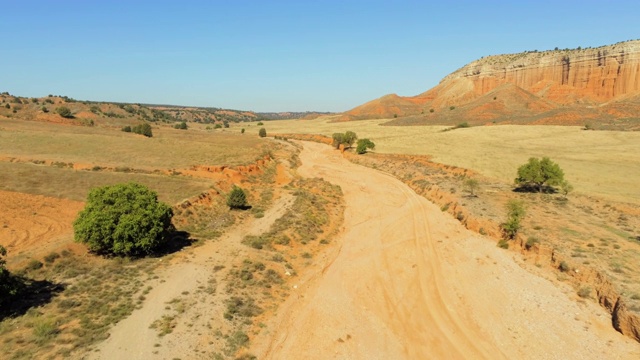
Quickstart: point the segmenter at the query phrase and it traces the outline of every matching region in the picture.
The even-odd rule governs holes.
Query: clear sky
[[[640,38],[640,4],[636,1],[546,1],[354,1],[346,0],[282,1],[272,0],[182,1],[0,0],[0,90],[23,96],[65,95],[82,100],[208,106],[260,111],[344,111],[385,94],[416,95],[434,86],[447,74],[482,56],[531,50],[596,46]]]

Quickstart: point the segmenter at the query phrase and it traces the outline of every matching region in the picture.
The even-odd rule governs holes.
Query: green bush
[[[57,114],[64,118],[73,118],[73,115],[70,109],[64,106],[62,106],[57,108],[56,107],[55,111]]]
[[[73,225],[76,241],[87,244],[90,250],[95,252],[119,255],[138,255],[152,253],[160,246],[167,242],[169,233],[173,228],[171,221],[173,213],[170,207],[166,204],[158,201],[156,193],[144,186],[136,183],[129,183],[95,188],[90,191],[85,208],[80,212]]]
[[[47,113],[50,111],[45,107],[47,106],[42,106],[41,109],[42,112]]]
[[[176,129],[187,130],[188,128],[187,123],[183,121],[178,124],[174,125],[175,130]]]
[[[245,129],[243,127],[241,130],[241,134],[244,134],[245,133]]]
[[[217,129],[222,128],[222,125],[218,123],[214,125],[214,129]]]
[[[258,133],[260,137],[266,137],[267,135],[267,133],[265,128],[260,128],[259,133]]]
[[[373,149],[375,148],[375,144],[371,141],[369,139],[365,138],[366,139],[360,139],[357,141],[357,145],[356,150],[357,154],[363,154],[367,152],[367,149]]]
[[[258,121],[257,126],[261,126],[264,125],[263,122],[259,122]]]
[[[519,167],[517,173],[517,177],[514,182],[521,187],[525,188],[533,188],[540,192],[541,192],[546,188],[561,184],[564,180],[564,173],[561,168],[547,157],[540,159],[531,157],[527,163]]]
[[[131,126],[124,126],[122,129],[123,132],[132,132],[132,130]]]
[[[523,202],[519,200],[512,200],[514,199],[508,201],[507,206],[507,221],[501,225],[503,235],[505,239],[514,239],[518,232],[521,228],[521,222],[525,215],[525,210]]]
[[[132,132],[134,133],[143,135],[147,137],[152,137],[153,135],[151,126],[147,123],[142,123],[131,128]]]
[[[232,189],[227,198],[227,205],[232,209],[241,209],[247,207],[246,195],[243,189],[239,187],[234,185],[233,189]]]

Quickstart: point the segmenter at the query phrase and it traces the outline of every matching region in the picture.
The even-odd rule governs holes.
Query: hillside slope
[[[634,127],[640,112],[640,39],[596,48],[537,51],[484,57],[468,64],[447,76],[435,87],[414,97],[405,97],[389,95],[369,102],[344,113],[340,120],[401,117],[393,124],[417,124],[444,123],[461,120],[476,124],[489,122],[573,124],[577,122],[593,121],[604,127],[613,126]]]

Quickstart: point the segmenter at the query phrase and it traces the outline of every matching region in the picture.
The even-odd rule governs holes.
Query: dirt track
[[[611,329],[609,316],[591,301],[577,303],[572,288],[560,288],[522,268],[508,252],[497,248],[492,242],[469,232],[434,205],[416,194],[398,180],[380,172],[352,164],[341,158],[339,153],[322,144],[305,143],[301,158],[303,165],[298,171],[304,177],[320,177],[342,187],[346,202],[344,232],[335,240],[342,246],[336,258],[329,261],[322,272],[309,277],[301,276],[294,295],[281,306],[277,315],[268,325],[270,331],[255,341],[252,350],[261,359],[447,359],[510,358],[551,359],[560,358],[593,359],[639,358],[640,346]]]

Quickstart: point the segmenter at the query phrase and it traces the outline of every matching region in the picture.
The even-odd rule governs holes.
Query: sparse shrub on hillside
[[[521,228],[521,222],[526,214],[524,204],[521,200],[515,200],[513,199],[508,201],[507,206],[507,221],[500,226],[502,230],[504,239],[514,239],[518,232]]]
[[[218,129],[222,128],[222,125],[218,123],[217,122],[214,126],[214,129]]]
[[[243,127],[241,130],[241,134],[244,134],[245,133],[245,129]]]
[[[52,99],[48,98],[44,100],[45,103],[54,104],[54,101]]]
[[[10,109],[11,108],[10,104],[7,103],[5,106],[6,109]]]
[[[128,133],[132,132],[132,130],[131,126],[127,126],[129,125],[125,126],[121,129],[124,132],[128,132]]]
[[[156,193],[144,186],[136,183],[129,183],[110,186],[106,186],[92,189],[88,197],[86,206],[79,214],[73,225],[75,241],[85,243],[92,252],[120,255],[140,255],[149,254],[153,252],[169,240],[169,234],[173,229],[171,222],[173,214],[171,207],[164,203],[158,201]]]
[[[574,188],[573,187],[568,181],[564,180],[560,183],[560,190],[564,197],[564,199],[567,199],[568,194],[573,191]]]
[[[469,196],[474,197],[476,197],[476,192],[479,186],[479,184],[478,180],[471,178],[466,178],[463,182],[463,187],[468,193],[469,191]]]
[[[233,189],[231,191],[227,197],[227,205],[232,209],[243,209],[247,207],[246,195],[243,189],[239,187],[234,185]]]
[[[90,111],[95,114],[99,114],[101,112],[100,108],[96,105],[94,105],[90,107]]]
[[[450,106],[449,108],[450,110],[454,110],[455,108],[455,106]]]
[[[260,128],[259,133],[258,133],[260,137],[266,137],[267,135],[267,133],[265,128]]]
[[[188,129],[187,123],[183,121],[175,125],[174,126],[175,129],[186,130]]]
[[[42,106],[41,109],[42,112],[46,113],[50,112],[49,111],[46,106]]]
[[[264,125],[263,122],[259,122],[255,125],[260,126]]]
[[[431,113],[433,113],[435,111],[432,107],[429,111]]]
[[[36,98],[31,98],[31,102],[35,104],[37,104],[39,100]]]
[[[223,123],[223,127],[225,128],[229,128],[229,126],[230,126],[228,121],[224,121]]]
[[[469,128],[470,126],[467,122],[463,122],[458,124],[454,127],[457,128]]]
[[[57,114],[64,118],[73,118],[73,115],[70,109],[64,106],[62,106],[57,108],[56,107],[55,111]]]
[[[394,114],[393,117],[396,118],[399,116],[396,114]]]
[[[142,123],[131,128],[131,131],[134,133],[146,136],[147,137],[152,137],[153,135],[151,126],[147,123]]]
[[[357,154],[363,154],[367,152],[367,149],[373,149],[375,148],[375,144],[371,141],[369,139],[365,138],[366,139],[360,139],[357,141],[357,145],[356,150]]]
[[[538,158],[530,158],[527,164],[522,165],[518,168],[517,177],[514,182],[523,190],[534,189],[540,192],[547,190],[554,191],[553,186],[562,184],[564,180],[564,173],[561,168],[547,157],[543,157],[540,161]]]

